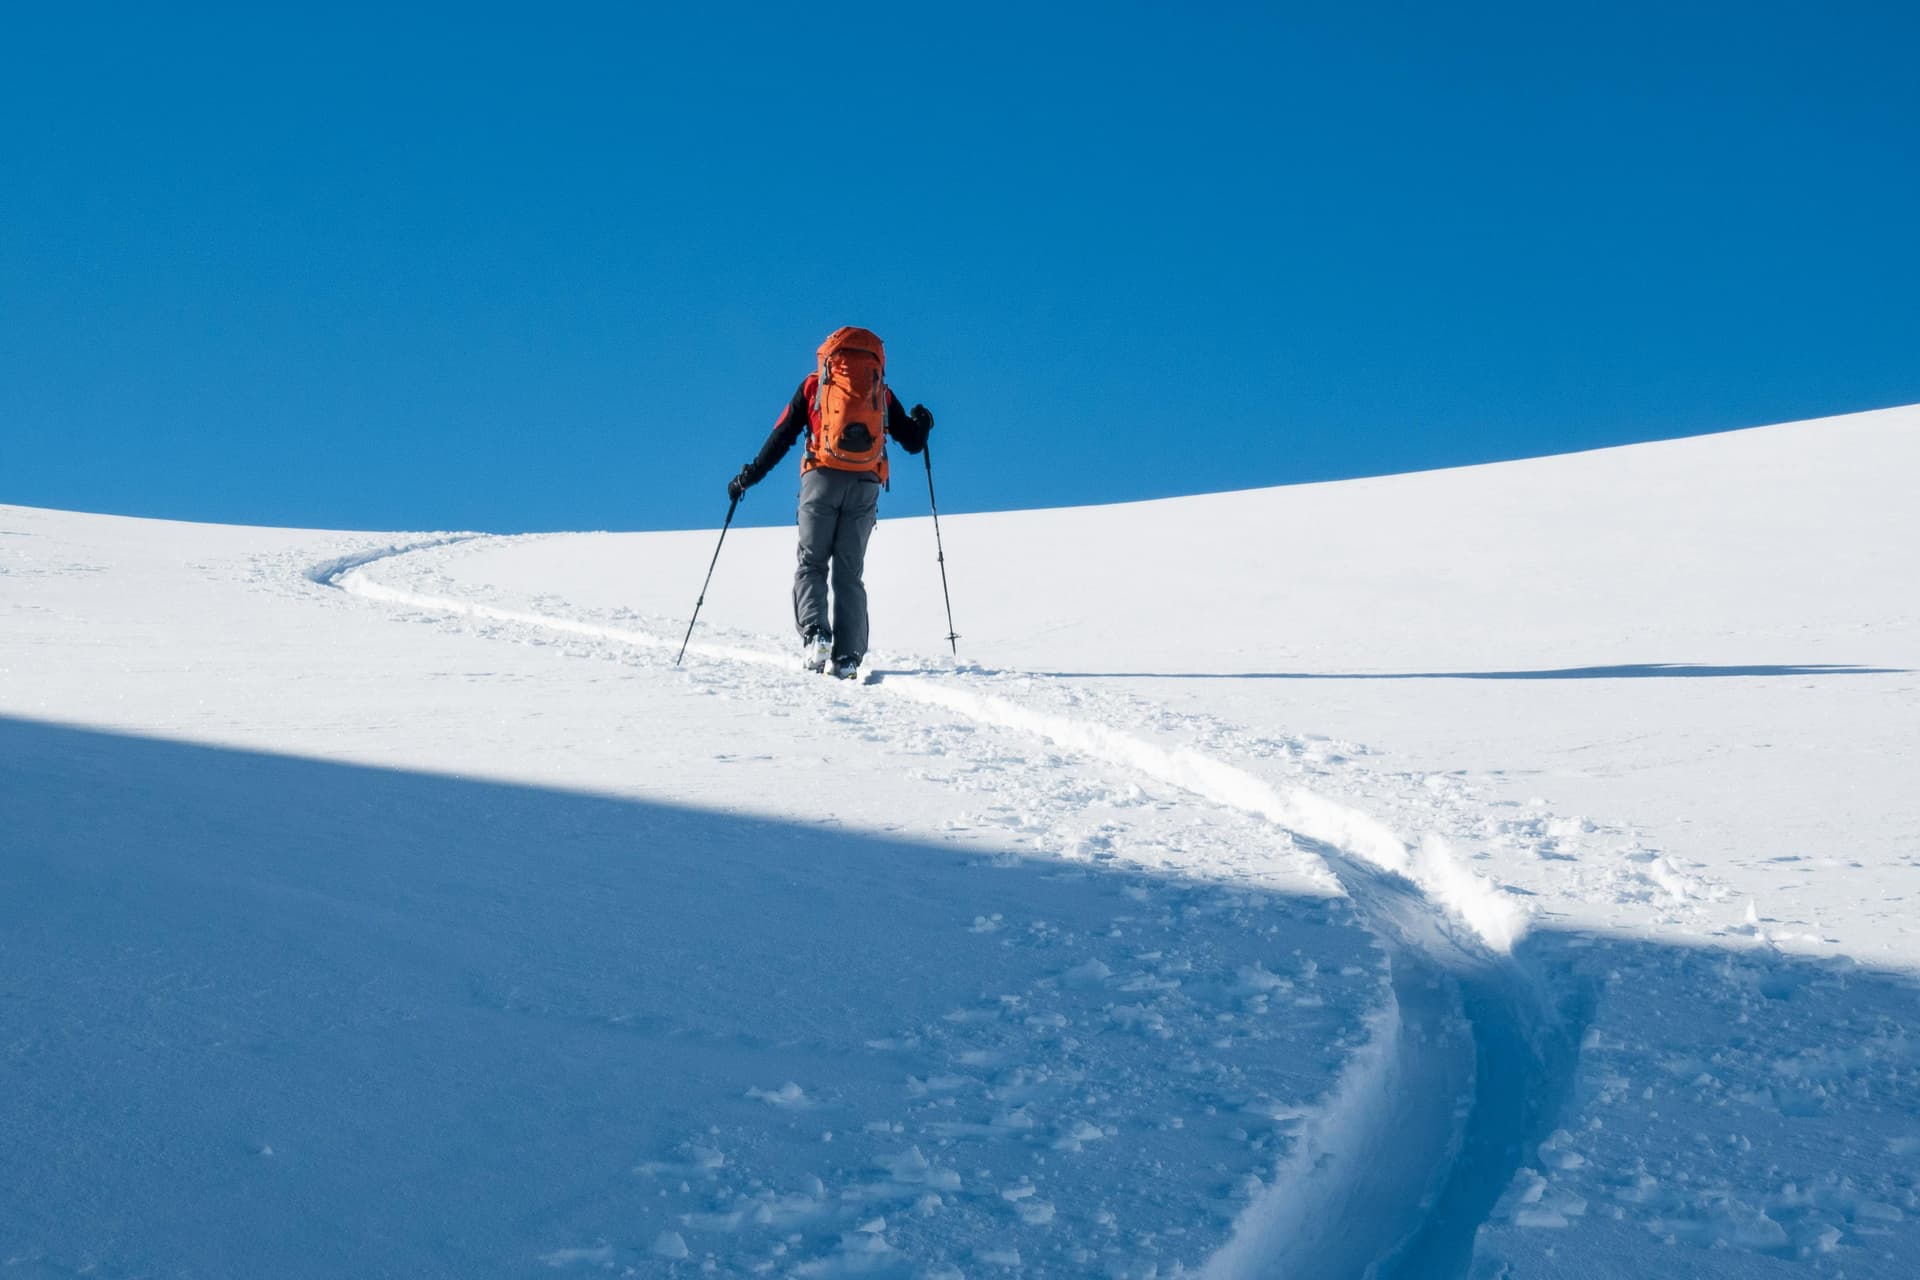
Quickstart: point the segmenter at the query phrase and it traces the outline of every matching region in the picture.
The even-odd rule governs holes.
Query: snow
[[[1920,518],[1904,492],[1920,464],[1920,408],[1495,466],[1121,506],[943,518],[961,657],[950,657],[930,526],[883,520],[872,549],[876,682],[852,685],[799,674],[787,624],[788,530],[732,529],[683,665],[672,662],[718,532],[509,536],[210,527],[0,506],[0,1269],[10,1273],[1260,1276],[1905,1275],[1920,1234],[1920,931],[1910,905],[1920,885]]]

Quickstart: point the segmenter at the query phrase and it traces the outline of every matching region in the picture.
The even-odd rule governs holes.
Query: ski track
[[[488,535],[466,533],[443,535],[401,544],[388,544],[330,559],[310,567],[305,576],[311,581],[321,586],[340,587],[343,578],[352,571],[375,562],[424,551],[480,540]]]
[[[1383,822],[1303,786],[1286,790],[1191,745],[1164,746],[1109,721],[1179,722],[1191,731],[1200,721],[1033,676],[957,667],[929,672],[878,671],[869,677],[875,694],[1047,742],[1257,821],[1281,850],[1313,857],[1386,950],[1391,1000],[1372,1015],[1369,1039],[1357,1052],[1203,1272],[1211,1280],[1254,1280],[1258,1277],[1434,1277],[1466,1274],[1476,1232],[1521,1164],[1522,1153],[1545,1135],[1571,1081],[1591,998],[1567,972],[1537,972],[1514,955],[1529,921],[1511,897],[1463,864],[1437,831],[1410,845]],[[370,575],[371,567],[425,551],[527,540],[461,533],[378,547],[309,567],[308,580],[376,603],[662,653],[676,651],[679,640],[631,625],[599,622],[395,587]],[[700,641],[687,643],[686,655],[701,663],[794,671],[792,658],[758,646]],[[1211,725],[1211,744],[1254,756],[1287,755],[1336,768],[1348,762],[1292,743],[1278,745]],[[1426,778],[1435,809],[1458,808],[1460,796]],[[957,678],[1016,688],[1027,702],[954,683]],[[1672,873],[1651,853],[1651,879]]]

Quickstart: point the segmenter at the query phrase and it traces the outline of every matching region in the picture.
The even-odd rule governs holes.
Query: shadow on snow
[[[652,1252],[659,1234],[683,1232],[693,1261],[829,1263],[876,1213],[967,1258],[1015,1233],[1032,1266],[1073,1270],[1051,1254],[1095,1235],[1094,1214],[1181,1227],[1156,1246],[1165,1266],[1223,1238],[1239,1205],[1214,1163],[1230,1156],[1260,1173],[1286,1144],[1282,1117],[1242,1112],[1264,1095],[1309,1105],[1364,1037],[1367,1001],[1379,998],[1378,951],[1345,904],[936,843],[555,790],[214,748],[0,718],[0,1254],[32,1273],[491,1276],[557,1265],[671,1267]],[[1268,995],[1299,954],[1314,958],[1316,1008]],[[896,1167],[917,1146],[965,1191]],[[1059,1221],[1040,1224],[1018,1187],[1058,1196]],[[949,1204],[927,1217],[914,1204],[937,1187]],[[1149,956],[1193,962],[1164,979]]]
[[[1331,975],[1378,957],[1344,902],[1271,896],[1281,914],[1257,916],[1245,888],[1171,881],[1131,869],[985,857],[979,850],[566,792],[224,750],[0,718],[0,1133],[0,1256],[75,1268],[285,1275],[494,1273],[531,1266],[536,1250],[614,1238],[616,1255],[644,1263],[650,1190],[633,1166],[712,1131],[805,1153],[842,1128],[832,1164],[846,1169],[862,1118],[898,1104],[902,1078],[930,1078],[940,1064],[910,1048],[934,1011],[992,1006],[1026,972],[1082,958],[1040,953],[1050,935],[1097,941],[1116,967],[1153,946],[1187,946],[1218,971],[1308,957]],[[1920,1110],[1911,1062],[1895,1085],[1851,1086],[1873,1060],[1845,1050],[1913,1020],[1911,976],[1760,952],[1605,939],[1539,928],[1525,941],[1517,970],[1463,969],[1456,994],[1406,1025],[1444,1037],[1451,1007],[1473,1039],[1472,1096],[1451,1165],[1419,1190],[1413,1222],[1349,1216],[1295,1263],[1300,1275],[1464,1276],[1471,1253],[1512,1244],[1495,1204],[1572,1109],[1630,1079],[1616,1124],[1589,1137],[1587,1161],[1617,1167],[1622,1206],[1669,1194],[1663,1231],[1714,1251],[1716,1236],[1688,1237],[1686,1187],[1647,1191],[1648,1171],[1694,1159],[1695,1128],[1740,1126],[1748,1160],[1846,1173]],[[1164,1116],[1139,1114],[1095,1149],[1105,1196],[1180,1184]],[[1321,1058],[1234,1067],[1290,1073],[1307,1098],[1335,1082],[1362,1008],[1337,1000],[1273,1015],[1298,1024],[1284,1056],[1323,1044]],[[1091,1047],[1131,1055],[1121,1079],[1175,1079],[1223,1049],[1199,1035]],[[1340,869],[1360,913],[1428,930],[1394,878],[1351,865]],[[1417,1007],[1442,978],[1411,963],[1392,973],[1400,1004]],[[1247,1122],[1210,1102],[1187,1117],[1187,1135]],[[1744,1064],[1758,1085],[1729,1098],[1698,1082]],[[821,1082],[798,1108],[771,1105],[786,1081]],[[1794,1256],[1793,1239],[1739,1257]],[[81,1257],[46,1257],[48,1246],[79,1240]],[[1252,1151],[1271,1170],[1285,1143]]]
[[[1748,678],[1908,674],[1908,669],[1837,664],[1785,665],[1716,665],[1681,663],[1646,663],[1535,670],[1431,672],[1251,672],[1229,673],[1195,672],[1049,672],[1041,674],[1060,679],[1194,679],[1334,681],[1409,680],[1585,680],[1672,678]]]

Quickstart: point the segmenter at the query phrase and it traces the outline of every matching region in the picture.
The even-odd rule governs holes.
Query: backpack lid
[[[883,344],[878,335],[867,329],[851,326],[844,326],[834,331],[820,346],[817,353],[819,361],[824,365],[831,355],[841,350],[850,349],[870,352],[884,370],[885,360]]]

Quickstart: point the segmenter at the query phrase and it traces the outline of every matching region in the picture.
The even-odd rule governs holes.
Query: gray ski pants
[[[798,554],[793,593],[796,628],[803,638],[815,631],[832,635],[835,662],[859,662],[866,654],[869,632],[867,598],[863,580],[864,558],[868,540],[876,522],[880,484],[874,475],[816,467],[802,475],[798,511]],[[831,573],[831,613],[828,592],[829,569]]]

